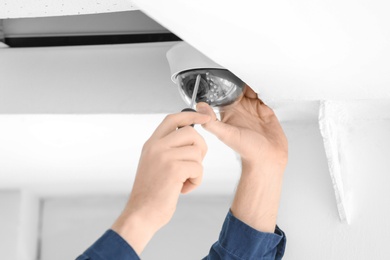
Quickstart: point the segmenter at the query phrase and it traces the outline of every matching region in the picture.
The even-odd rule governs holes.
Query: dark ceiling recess
[[[181,39],[172,33],[152,33],[150,34],[139,34],[117,35],[105,35],[71,36],[40,37],[19,37],[5,38],[5,43],[10,47],[49,47],[68,46],[91,45],[116,44],[146,43],[177,41],[181,41]]]
[[[119,12],[95,14],[66,16],[23,18],[0,20],[0,30],[3,29],[3,41],[10,47],[48,47],[67,46],[90,45],[121,44],[144,43],[149,43],[175,41],[180,41],[181,39],[161,25],[140,11],[127,11],[123,12]]]

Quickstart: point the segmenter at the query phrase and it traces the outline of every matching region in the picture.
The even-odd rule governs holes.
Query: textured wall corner
[[[335,194],[338,211],[341,220],[349,224],[350,222],[350,215],[348,201],[348,190],[345,184],[346,173],[344,172],[342,167],[343,149],[341,141],[341,126],[348,122],[348,117],[343,107],[339,102],[325,101],[321,101],[319,112],[319,125],[323,141],[328,163],[329,171]]]

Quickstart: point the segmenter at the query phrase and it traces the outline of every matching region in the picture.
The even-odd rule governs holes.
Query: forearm
[[[241,176],[233,202],[231,208],[232,214],[239,219],[248,225],[259,231],[273,233],[275,229],[278,210],[281,192],[283,174],[285,166],[283,165],[278,165],[271,169],[262,169],[262,167],[247,163],[243,163]]]

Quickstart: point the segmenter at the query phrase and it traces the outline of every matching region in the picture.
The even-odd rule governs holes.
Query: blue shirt
[[[282,259],[284,253],[286,242],[286,237],[283,231],[276,226],[275,233],[269,233],[259,232],[236,218],[229,212],[226,217],[219,237],[218,241],[212,245],[208,255],[202,260],[250,260],[254,259],[265,260],[269,260]],[[107,260],[111,259],[120,260],[136,260],[140,259],[130,245],[120,236],[112,230],[109,230],[101,237],[89,248],[75,260]]]

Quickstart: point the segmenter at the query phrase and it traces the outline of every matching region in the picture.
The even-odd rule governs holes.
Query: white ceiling
[[[155,0],[134,1],[140,9],[171,31],[223,66],[234,72],[248,84],[257,90],[266,101],[285,99],[301,100],[390,98],[390,17],[388,13],[390,2],[385,0],[371,1],[338,0],[324,1],[300,0],[291,2],[287,0],[277,1],[261,1],[243,0],[238,2],[221,0],[210,1],[206,0],[192,1],[170,0],[163,1]]]
[[[131,0],[117,0],[107,1],[85,0],[80,1],[78,0],[58,0],[54,1],[50,0],[33,1],[29,0],[20,0],[16,1],[10,0],[0,0],[0,19],[9,18],[43,17],[55,16],[76,15],[99,13],[115,12],[133,10],[139,9],[133,4]]]

